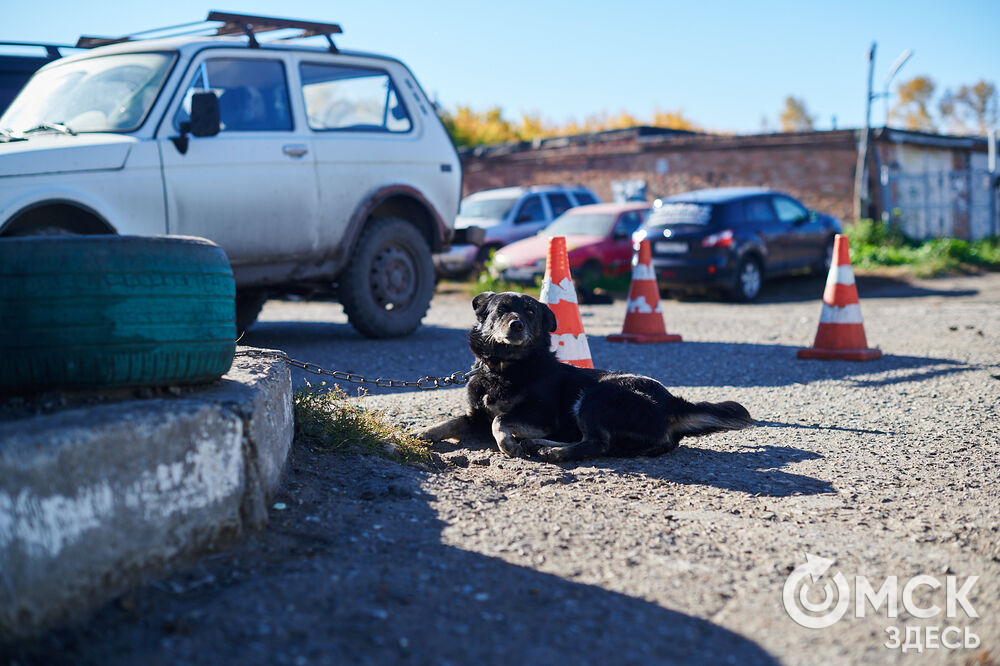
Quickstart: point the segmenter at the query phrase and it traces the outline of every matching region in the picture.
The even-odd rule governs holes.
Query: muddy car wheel
[[[418,327],[429,306],[435,286],[435,274],[430,250],[426,240],[414,226],[401,218],[387,217],[372,220],[363,233],[354,251],[352,260],[339,279],[339,297],[351,325],[365,336],[373,338],[397,337],[409,334]]]
[[[208,381],[223,375],[231,365],[235,349],[234,282],[228,259],[220,247],[201,239],[170,237],[87,236],[0,238],[0,366],[0,392],[27,392],[44,389],[164,386]]]

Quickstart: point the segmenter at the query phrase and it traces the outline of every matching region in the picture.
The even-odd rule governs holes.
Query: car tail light
[[[711,247],[727,247],[732,246],[734,234],[730,228],[722,231],[712,234],[704,238],[701,243],[702,247],[710,248]]]

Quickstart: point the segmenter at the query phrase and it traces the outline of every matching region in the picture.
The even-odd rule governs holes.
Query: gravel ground
[[[759,420],[757,428],[690,440],[666,457],[556,465],[505,458],[488,443],[441,444],[435,472],[360,456],[323,454],[295,446],[268,529],[231,551],[214,555],[111,603],[87,622],[13,648],[17,663],[173,664],[178,663],[302,664],[631,663],[699,662],[750,663],[997,663],[1000,658],[1000,418],[1000,274],[908,283],[882,278],[859,278],[867,336],[887,357],[868,363],[798,361],[794,351],[813,342],[823,281],[812,279],[783,280],[766,288],[761,304],[746,306],[706,301],[663,302],[668,331],[685,337],[678,345],[609,344],[600,336],[620,331],[625,304],[582,307],[596,366],[648,373],[690,400],[739,400]],[[473,321],[468,295],[442,291],[419,332],[405,340],[371,343],[352,332],[337,304],[270,302],[242,343],[285,349],[294,357],[330,368],[398,379],[450,374],[471,364],[464,333]],[[782,585],[807,552],[835,561],[822,582],[839,572],[851,583],[849,611],[827,629],[806,629],[793,622],[782,606]],[[864,575],[876,590],[887,576],[896,576],[900,590],[912,576],[937,576],[942,588],[918,587],[912,599],[919,607],[946,606],[946,577],[978,576],[966,598],[979,616],[915,618],[900,605],[898,618],[886,618],[886,608],[855,618],[854,577]],[[463,409],[462,389],[375,392],[364,400],[409,429],[426,426]],[[980,647],[902,652],[884,647],[891,628],[959,627],[979,636]],[[806,598],[819,604],[821,589]]]

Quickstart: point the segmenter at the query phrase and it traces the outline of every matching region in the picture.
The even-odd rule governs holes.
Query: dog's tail
[[[737,402],[729,401],[718,403],[703,402],[693,403],[685,401],[671,427],[671,433],[676,437],[705,435],[717,432],[742,429],[751,426],[754,422],[747,409]]]

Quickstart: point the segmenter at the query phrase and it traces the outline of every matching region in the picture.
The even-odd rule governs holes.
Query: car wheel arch
[[[349,222],[345,241],[348,237],[351,243],[341,244],[346,250],[354,247],[361,235],[363,228],[371,219],[392,217],[403,219],[413,225],[424,237],[433,253],[443,249],[447,231],[450,231],[440,214],[428,200],[415,188],[405,185],[391,185],[380,188],[365,199],[356,209]]]
[[[0,228],[0,236],[19,236],[32,235],[32,230],[47,229],[62,229],[71,233],[83,235],[93,235],[116,234],[117,230],[100,214],[91,207],[76,201],[61,199],[53,199],[33,203],[21,209],[11,216]]]

